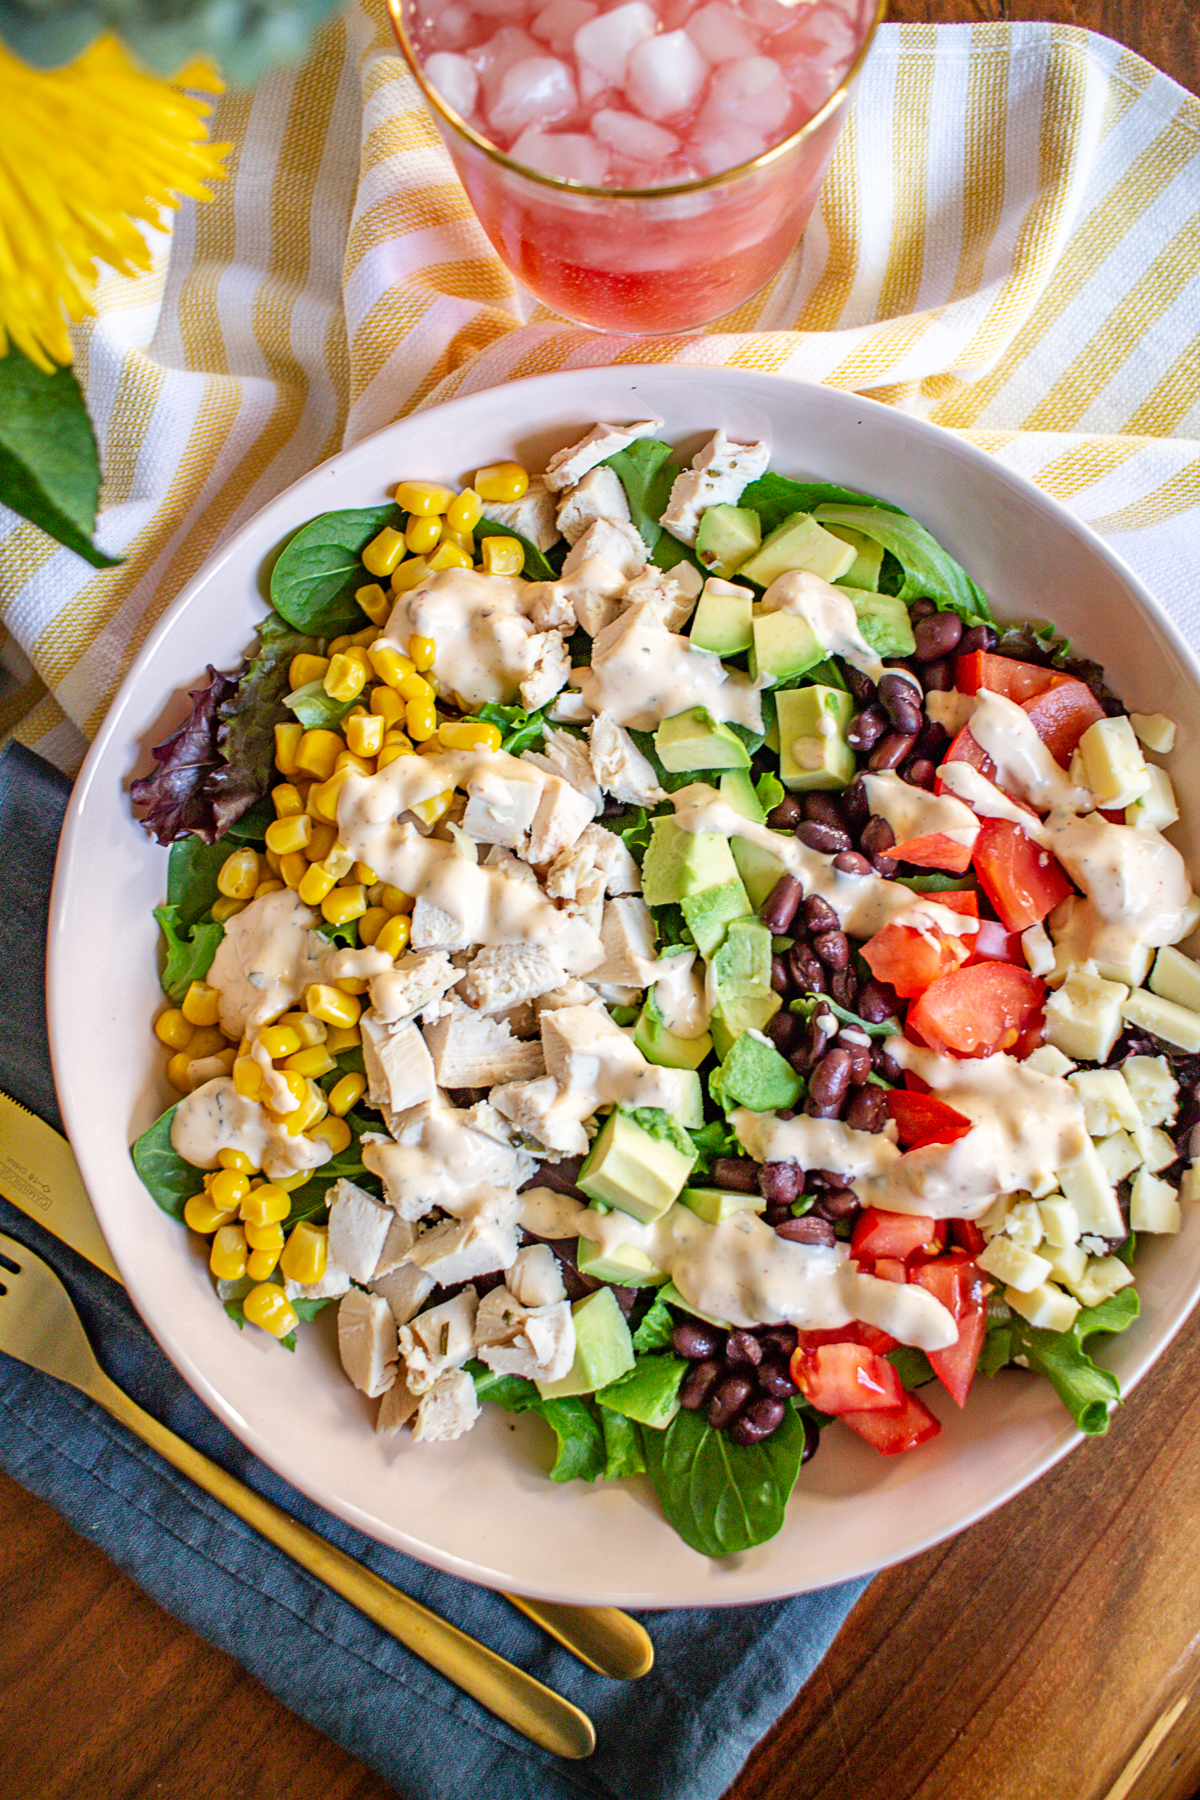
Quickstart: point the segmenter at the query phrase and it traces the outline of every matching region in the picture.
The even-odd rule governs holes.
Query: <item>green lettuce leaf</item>
[[[629,502],[631,519],[650,552],[654,552],[663,534],[660,518],[667,505],[677,468],[666,466],[673,450],[670,445],[654,439],[638,439],[605,460],[606,465],[618,474]]]
[[[698,1130],[689,1130],[688,1135],[697,1154],[697,1160],[693,1170],[693,1175],[710,1173],[714,1161],[720,1157],[740,1154],[740,1148],[736,1135],[725,1121],[713,1121]]]
[[[1094,1362],[1084,1346],[1091,1336],[1123,1332],[1137,1318],[1141,1306],[1135,1289],[1128,1286],[1095,1307],[1081,1309],[1069,1331],[1058,1333],[1034,1327],[1014,1313],[989,1329],[981,1365],[989,1374],[1021,1354],[1031,1369],[1047,1378],[1069,1411],[1078,1429],[1089,1435],[1101,1435],[1108,1431],[1110,1406],[1121,1399],[1118,1377]]]
[[[692,1548],[712,1558],[740,1553],[774,1537],[782,1526],[787,1501],[795,1484],[803,1458],[805,1434],[799,1413],[790,1406],[779,1429],[762,1443],[747,1448],[734,1443],[725,1432],[714,1431],[700,1413],[682,1409],[663,1431],[646,1431],[641,1435],[650,1475],[667,1520]]]
[[[268,791],[276,777],[274,728],[288,719],[283,700],[290,687],[289,668],[293,656],[318,649],[317,639],[297,632],[276,614],[270,614],[258,625],[258,645],[234,691],[218,704],[217,745],[221,760],[206,780],[206,794],[213,808],[218,837],[225,835]]]
[[[170,1129],[177,1108],[173,1105],[136,1140],[131,1152],[137,1173],[159,1208],[181,1222],[186,1201],[201,1190],[201,1173],[177,1154],[170,1144]]]
[[[480,721],[497,726],[502,732],[501,750],[518,757],[524,750],[541,748],[553,700],[537,711],[530,712],[518,705],[506,705],[489,701],[480,706],[472,716]]]
[[[674,1319],[667,1305],[656,1295],[651,1306],[633,1334],[632,1342],[635,1353],[639,1355],[665,1348],[671,1341],[674,1325]]]
[[[549,1477],[557,1482],[578,1479],[593,1481],[604,1476],[607,1460],[605,1441],[599,1420],[584,1400],[577,1397],[543,1399],[533,1383],[512,1375],[500,1375],[477,1362],[467,1364],[467,1372],[472,1376],[479,1400],[493,1402],[514,1413],[531,1412],[544,1419],[555,1434],[558,1449]]]
[[[281,704],[307,729],[335,729],[357,701],[335,699],[326,693],[322,680],[316,679],[287,694]]]
[[[638,1426],[630,1419],[605,1407],[598,1410],[605,1451],[605,1463],[602,1475],[604,1479],[618,1479],[645,1473],[647,1467]]]
[[[924,595],[934,600],[940,609],[955,611],[969,625],[994,622],[988,599],[958,563],[945,551],[928,530],[908,515],[874,503],[870,505],[820,504],[814,511],[819,522],[847,525],[878,542],[895,555],[905,572],[898,596],[907,602]]]
[[[164,960],[160,980],[163,990],[176,1006],[180,1005],[192,981],[202,981],[208,972],[224,934],[224,924],[210,920],[198,923],[186,932],[180,929],[177,907],[162,906],[154,909],[153,915],[159,924],[164,942]]]

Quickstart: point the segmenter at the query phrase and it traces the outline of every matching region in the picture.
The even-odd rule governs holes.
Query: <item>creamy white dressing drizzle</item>
[[[841,657],[876,683],[884,673],[883,661],[862,636],[850,596],[809,570],[792,570],[779,575],[766,589],[761,604],[762,612],[784,612],[803,618],[827,654]]]
[[[688,951],[660,959],[656,967],[654,994],[665,1029],[681,1039],[692,1040],[701,1036],[707,1029],[712,1010],[707,993],[704,977],[696,967],[696,952]]]
[[[662,720],[697,706],[705,707],[718,722],[737,722],[756,732],[763,728],[760,687],[744,675],[728,670],[718,655],[692,647],[689,639],[664,630],[654,600],[633,608],[595,640],[593,664],[572,669],[570,679],[594,714],[609,713],[620,725],[652,731]]]
[[[1155,946],[1176,942],[1184,933],[1186,911],[1192,896],[1191,882],[1181,854],[1157,830],[1108,822],[1097,812],[1080,818],[1070,811],[1054,811],[1045,820],[1045,842],[1087,899],[1070,907],[1072,954],[1079,960],[1120,960],[1113,950],[1139,943]]]
[[[222,1076],[201,1086],[178,1102],[171,1124],[170,1137],[172,1148],[188,1163],[201,1170],[216,1169],[220,1150],[240,1151],[271,1180],[322,1167],[333,1155],[329,1144],[292,1134],[269,1118],[262,1105],[239,1095],[231,1078]]]
[[[884,818],[892,829],[897,845],[927,835],[941,834],[962,845],[973,846],[978,835],[979,821],[970,807],[950,794],[936,795],[905,781],[894,772],[866,773],[864,780],[871,812]]]
[[[364,1134],[361,1140],[364,1166],[382,1181],[386,1199],[402,1219],[416,1221],[437,1206],[461,1218],[478,1209],[478,1200],[499,1190],[511,1190],[532,1171],[533,1159],[468,1124],[468,1113],[445,1104],[434,1104],[397,1142],[381,1134]]]
[[[1054,806],[1085,810],[1093,804],[1090,791],[1073,783],[1042,741],[1028,712],[1000,693],[982,689],[977,693],[969,724],[972,737],[996,765],[998,785],[1043,813]]]
[[[756,1162],[790,1162],[804,1169],[822,1169],[852,1177],[882,1174],[891,1169],[902,1155],[896,1142],[895,1127],[890,1121],[884,1132],[876,1134],[854,1129],[839,1120],[821,1119],[802,1115],[786,1121],[773,1114],[739,1108],[731,1114],[731,1123],[741,1145]]]
[[[283,888],[261,896],[225,922],[225,931],[206,979],[220,993],[219,1016],[222,1029],[231,1039],[254,1034],[299,1000],[307,985],[321,980],[321,960],[328,946],[312,929],[318,916],[291,889]]]
[[[1039,819],[998,788],[987,776],[963,760],[943,763],[937,772],[946,788],[981,818],[997,818],[1017,824],[1033,841],[1045,846],[1046,835]]]
[[[437,646],[433,670],[443,689],[459,695],[468,709],[488,701],[515,703],[520,700],[519,683],[531,674],[536,658],[529,645],[537,630],[527,614],[530,584],[518,577],[489,575],[466,569],[444,570],[397,602],[380,636],[405,654],[413,634],[432,638]]]

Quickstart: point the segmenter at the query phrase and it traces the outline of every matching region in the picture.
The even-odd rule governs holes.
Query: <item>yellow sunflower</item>
[[[32,69],[0,47],[0,355],[13,343],[46,373],[73,360],[67,325],[91,312],[97,261],[128,275],[149,267],[150,255],[137,222],[160,224],[162,209],[177,207],[180,196],[209,199],[206,183],[223,177],[228,144],[209,145],[203,120],[212,109],[184,88],[219,94],[223,86],[213,66],[201,61],[179,72],[171,83],[138,69],[115,38],[106,35],[65,68],[49,71]]]

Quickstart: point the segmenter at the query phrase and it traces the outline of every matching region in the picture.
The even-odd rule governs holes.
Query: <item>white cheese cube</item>
[[[1069,1284],[1072,1291],[1084,1307],[1096,1306],[1134,1281],[1133,1271],[1115,1256],[1090,1258],[1084,1274],[1080,1279]]]
[[[1025,1293],[1032,1291],[1043,1283],[1051,1273],[1051,1266],[1048,1260],[1022,1247],[1003,1234],[997,1234],[976,1259],[979,1268],[1018,1292]]]
[[[1089,1142],[1081,1159],[1073,1165],[1061,1171],[1059,1177],[1062,1191],[1074,1208],[1082,1232],[1106,1239],[1124,1237],[1126,1229],[1114,1188],[1093,1145]]]
[[[1200,1013],[1168,999],[1162,998],[1146,989],[1138,989],[1130,993],[1121,1006],[1122,1017],[1128,1022],[1190,1053],[1200,1052]]]
[[[1078,748],[1085,774],[1085,785],[1092,790],[1097,807],[1106,810],[1127,807],[1145,793],[1150,783],[1146,763],[1129,719],[1121,716],[1102,718],[1087,729],[1080,740]]]
[[[1010,1207],[1004,1226],[1004,1233],[1013,1243],[1030,1252],[1037,1250],[1045,1233],[1038,1205],[1032,1198]]]
[[[1087,1254],[1079,1243],[1046,1249],[1047,1259],[1050,1263],[1054,1281],[1071,1284],[1083,1278],[1087,1262]]]
[[[1134,712],[1129,715],[1130,723],[1136,737],[1144,747],[1157,753],[1168,754],[1174,747],[1176,728],[1173,720],[1161,713],[1147,714]]]
[[[1174,1122],[1177,1114],[1178,1086],[1164,1057],[1134,1056],[1126,1059],[1121,1070],[1144,1126],[1157,1126]]]
[[[1104,1063],[1122,1029],[1122,1007],[1129,994],[1128,988],[1081,969],[1075,969],[1068,974],[1062,985],[1047,1001],[1046,1012],[1047,1037],[1050,1044],[1074,1060]]]
[[[1103,1138],[1120,1129],[1133,1130],[1143,1125],[1143,1118],[1120,1071],[1106,1069],[1076,1072],[1067,1078],[1083,1105],[1086,1127],[1092,1138]]]
[[[1078,1217],[1072,1205],[1060,1195],[1054,1195],[1039,1201],[1039,1213],[1046,1243],[1055,1248],[1066,1247],[1076,1243],[1081,1232]]]
[[[1153,993],[1165,999],[1193,1010],[1200,1011],[1200,964],[1168,944],[1159,950],[1147,984]]]
[[[1191,1161],[1182,1176],[1179,1192],[1179,1198],[1182,1204],[1191,1204],[1200,1198],[1200,1157]]]
[[[1177,1234],[1181,1226],[1181,1212],[1177,1190],[1170,1184],[1143,1167],[1133,1181],[1130,1198],[1130,1222],[1134,1231]]]
[[[1123,1131],[1118,1131],[1099,1141],[1096,1146],[1098,1157],[1110,1181],[1115,1185],[1139,1167],[1144,1159],[1133,1137]]]
[[[1145,792],[1125,810],[1125,824],[1134,828],[1162,831],[1178,821],[1180,815],[1172,784],[1165,771],[1155,765],[1147,765],[1149,784]]]
[[[1004,1297],[1011,1309],[1037,1328],[1061,1332],[1070,1329],[1080,1309],[1079,1303],[1060,1288],[1048,1282],[1030,1292],[1023,1292],[1014,1288],[1006,1289]]]
[[[1025,1061],[1025,1067],[1040,1074],[1048,1076],[1065,1076],[1072,1072],[1076,1065],[1052,1044],[1045,1044],[1038,1047]]]
[[[985,1237],[989,1238],[1003,1231],[1006,1223],[1009,1203],[1009,1196],[1002,1195],[994,1201],[990,1207],[975,1222]]]
[[[1162,1129],[1143,1127],[1132,1135],[1142,1162],[1150,1173],[1155,1174],[1176,1160],[1178,1153],[1172,1138]]]
[[[1021,933],[1022,951],[1030,972],[1036,976],[1043,978],[1051,974],[1055,967],[1055,949],[1043,924],[1037,923]]]

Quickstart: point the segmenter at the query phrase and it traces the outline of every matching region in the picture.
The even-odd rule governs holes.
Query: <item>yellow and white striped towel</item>
[[[359,0],[323,30],[308,61],[220,102],[211,135],[234,142],[229,179],[210,206],[185,206],[145,277],[103,280],[97,318],[77,333],[78,360],[105,467],[99,542],[126,560],[100,575],[0,508],[0,591],[9,681],[0,723],[65,769],[75,767],[148,628],[219,543],[281,489],[338,448],[417,408],[532,373],[633,360],[735,365],[870,393],[962,432],[1073,508],[1128,558],[1198,642],[1200,602],[1194,591],[1200,526],[1200,102],[1119,45],[1069,27],[886,26],[879,34],[815,216],[801,248],[769,289],[704,337],[632,342],[567,325],[516,288],[475,221],[417,88],[397,53],[381,0]]]

